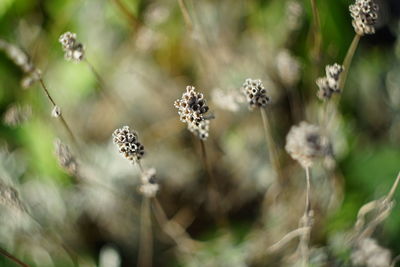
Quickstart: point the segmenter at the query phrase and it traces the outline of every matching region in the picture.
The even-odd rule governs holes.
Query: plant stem
[[[153,244],[152,231],[151,219],[150,200],[147,196],[142,198],[141,213],[141,219],[140,236],[140,240],[138,260],[138,267],[151,267],[152,265]]]
[[[351,44],[348,50],[344,60],[343,65],[344,69],[342,75],[341,73],[339,84],[339,88],[343,91],[347,78],[349,70],[353,57],[358,46],[359,41],[361,37],[359,34],[355,34],[355,35]]]
[[[5,250],[1,248],[0,249],[0,254],[1,254],[17,264],[24,267],[29,267],[29,265],[23,262],[11,254],[9,253]]]
[[[267,114],[264,108],[260,108],[261,115],[265,134],[268,149],[269,157],[278,178],[279,183],[281,186],[284,182],[284,178],[281,171],[278,155],[272,135]]]
[[[313,21],[314,41],[314,55],[317,61],[321,60],[320,59],[321,47],[322,38],[321,34],[321,30],[320,19],[316,3],[316,0],[311,0],[311,4],[313,15]]]
[[[193,30],[193,24],[191,19],[187,8],[184,2],[184,0],[178,0],[178,3],[184,19],[186,25],[189,30],[189,31]]]
[[[386,198],[384,199],[387,201],[391,201],[400,182],[400,172],[399,172],[397,177],[393,185]]]
[[[299,246],[299,250],[302,258],[302,266],[308,266],[309,256],[309,244],[312,220],[311,215],[312,217],[312,212],[310,199],[311,191],[310,171],[309,167],[305,167],[306,177],[306,197],[305,210],[304,214],[301,219],[300,223],[301,227],[307,227],[309,231],[305,231],[300,238]]]
[[[65,128],[76,148],[79,150],[79,146],[76,138],[68,124],[64,118],[62,113],[61,113],[58,118],[59,118],[64,128]],[[57,107],[57,105],[56,103],[50,94],[48,89],[45,84],[42,78],[40,77],[39,79],[41,87],[44,90],[45,94],[53,106],[53,108]]]
[[[174,241],[179,249],[184,252],[192,252],[195,248],[195,243],[189,236],[184,228],[173,220],[169,220],[166,215],[164,210],[156,197],[152,199],[154,212],[155,217],[163,231]]]

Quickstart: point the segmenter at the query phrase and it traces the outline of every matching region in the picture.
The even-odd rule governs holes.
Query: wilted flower
[[[159,184],[158,186],[156,175],[156,170],[153,168],[151,168],[146,170],[142,173],[141,180],[142,184],[139,188],[140,193],[147,197],[154,197],[159,189]]]
[[[350,13],[353,20],[352,23],[356,33],[360,35],[371,34],[375,34],[375,25],[378,18],[378,8],[377,4],[375,4],[373,0],[357,0],[354,4],[349,6]]]
[[[76,40],[76,33],[66,32],[60,36],[59,41],[62,45],[63,49],[65,53],[64,55],[65,59],[69,61],[72,60],[76,62],[79,62],[83,60],[85,51],[84,50],[84,46]]]
[[[129,129],[129,126],[123,126],[122,128],[116,129],[112,135],[114,144],[118,145],[119,152],[127,159],[133,163],[135,163],[141,159],[144,155],[144,147],[138,140],[138,136],[136,132]]]
[[[300,78],[300,65],[297,59],[291,55],[289,51],[287,50],[283,50],[278,53],[276,60],[276,64],[279,77],[283,84],[287,87],[291,87],[295,86],[298,82]]]
[[[329,142],[327,138],[321,134],[319,127],[313,125],[306,122],[302,122],[297,126],[292,126],[286,138],[286,143],[285,150],[290,154],[292,158],[296,160],[305,168],[311,167],[315,158],[327,156],[331,153],[331,147]]]
[[[55,148],[55,153],[57,157],[59,163],[62,168],[72,175],[77,175],[78,167],[78,165],[76,159],[72,154],[70,151],[68,146],[64,144],[58,139],[54,142]]]
[[[30,106],[24,106],[16,105],[17,104],[10,106],[7,110],[4,115],[3,120],[5,124],[13,127],[17,126],[23,123],[29,119],[32,114],[32,110]]]
[[[242,91],[245,95],[248,103],[251,110],[255,108],[256,107],[265,108],[269,102],[270,100],[266,93],[267,93],[260,79],[254,80],[250,79],[246,79],[246,80],[242,87]]]
[[[340,74],[343,72],[344,68],[343,66],[336,63],[332,65],[327,65],[325,69],[326,73],[326,77],[319,78],[315,81],[319,89],[317,93],[317,96],[322,100],[327,100],[335,93],[340,93],[339,83],[340,81]]]
[[[366,238],[359,241],[357,245],[356,250],[352,253],[351,258],[352,262],[355,266],[378,267],[389,267],[391,263],[391,254],[389,250],[382,247],[377,244],[376,240],[370,238]]]

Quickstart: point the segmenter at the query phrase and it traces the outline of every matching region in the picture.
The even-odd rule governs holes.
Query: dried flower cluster
[[[18,47],[14,45],[8,43],[0,38],[0,50],[5,51],[6,55],[20,68],[25,75],[21,81],[22,88],[27,88],[34,84],[34,83],[40,79],[40,74],[41,74],[40,70],[35,67],[32,63],[28,55],[22,50]]]
[[[57,139],[54,143],[55,147],[55,153],[59,162],[60,166],[70,174],[75,176],[78,172],[78,165],[76,159],[72,154],[70,151],[69,147],[61,142],[61,141]]]
[[[203,140],[207,138],[209,129],[209,123],[208,119],[204,115],[209,109],[202,93],[196,92],[195,87],[191,86],[187,86],[186,91],[181,98],[175,101],[174,106],[178,109],[178,113],[182,122],[187,123],[188,129],[193,133]]]
[[[391,254],[389,250],[382,247],[377,244],[376,240],[370,238],[366,238],[359,241],[357,245],[356,250],[352,253],[351,258],[352,262],[355,266],[378,267],[387,267],[391,266]]]
[[[296,160],[301,164],[303,168],[307,168],[311,166],[316,158],[327,156],[331,153],[331,146],[327,138],[321,134],[320,128],[316,126],[303,121],[297,126],[292,126],[286,138],[286,143],[285,150],[290,154],[292,158]]]
[[[240,107],[240,103],[243,103],[245,100],[244,96],[239,92],[237,90],[233,90],[227,91],[217,88],[212,91],[212,102],[217,106],[222,109],[234,112],[238,111]]]
[[[317,93],[318,98],[322,100],[329,100],[334,93],[340,93],[339,83],[340,79],[340,74],[343,72],[344,68],[343,66],[336,63],[332,64],[334,65],[327,65],[325,69],[326,75],[327,76],[319,78],[315,81],[319,89]]]
[[[256,107],[263,108],[265,108],[270,101],[270,99],[267,95],[266,89],[265,89],[263,84],[262,83],[260,79],[254,80],[250,79],[246,79],[246,80],[242,86],[242,91],[245,95],[251,111],[252,110]]]
[[[349,6],[350,13],[353,20],[352,23],[356,33],[362,36],[366,34],[375,34],[375,25],[378,18],[378,7],[373,0],[357,0],[354,4]]]
[[[304,13],[304,11],[302,5],[296,0],[292,0],[287,2],[286,7],[286,15],[287,19],[286,21],[288,25],[289,30],[298,30],[302,25],[302,21]]]
[[[27,106],[23,106],[16,104],[14,104],[9,107],[6,111],[3,118],[4,123],[9,126],[14,127],[20,125],[26,121],[30,118],[32,114],[32,110],[31,106],[25,105]]]
[[[144,147],[138,140],[138,136],[136,132],[129,129],[129,126],[123,126],[123,127],[114,131],[113,135],[113,141],[118,147],[120,153],[127,159],[132,163],[138,162],[144,155]]]
[[[146,170],[142,173],[141,180],[141,185],[139,188],[139,192],[145,196],[146,197],[154,197],[158,191],[159,190],[159,186],[157,182],[156,175],[156,170],[153,168],[151,168]]]
[[[76,40],[76,33],[66,32],[60,36],[59,41],[62,45],[62,47],[65,53],[64,56],[66,60],[71,61],[79,62],[83,60],[84,59],[85,49],[84,51],[84,46]]]

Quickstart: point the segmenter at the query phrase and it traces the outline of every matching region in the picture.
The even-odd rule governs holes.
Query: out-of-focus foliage
[[[342,62],[354,35],[348,8],[352,1],[340,0],[317,1],[322,37],[321,58],[315,56],[312,25],[313,19],[310,1],[282,0],[183,0],[192,24],[185,22],[178,0],[46,0],[0,0],[0,39],[21,48],[41,72],[43,79],[78,141],[78,147],[74,144],[58,119],[51,117],[52,108],[38,82],[25,90],[20,84],[24,74],[4,52],[0,52],[0,183],[14,188],[18,194],[13,205],[0,205],[0,247],[33,266],[125,266],[135,266],[139,250],[141,197],[137,188],[140,183],[140,171],[118,154],[111,137],[113,130],[127,124],[136,130],[146,150],[143,166],[156,168],[160,187],[158,197],[168,216],[184,226],[191,237],[201,242],[194,253],[183,253],[163,231],[153,216],[154,248],[154,266],[289,266],[298,241],[292,241],[275,255],[265,255],[266,249],[296,227],[304,210],[304,171],[284,151],[286,135],[292,125],[304,120],[319,124],[324,104],[316,97],[315,79],[324,75],[324,65]],[[387,193],[400,169],[400,5],[397,0],[379,1],[380,10],[376,34],[362,38],[352,63],[337,115],[327,133],[332,140],[337,166],[331,171],[319,162],[312,170],[312,198],[315,214],[315,222],[311,236],[311,263],[315,266],[350,266],[350,248],[345,246],[345,233],[353,228],[359,208],[367,202],[382,197]],[[187,84],[204,93],[215,119],[211,120],[210,136],[206,142],[207,155],[222,198],[220,204],[229,221],[221,227],[208,208],[207,173],[203,166],[199,141],[180,122],[173,104],[182,94]],[[260,113],[248,110],[239,90],[246,78],[261,79],[272,100],[267,109],[274,140],[278,148],[285,179],[281,193],[277,196],[276,176],[269,159]],[[390,216],[374,235],[381,245],[391,250],[393,256],[400,254],[400,207],[395,206]],[[87,59],[101,77],[102,86],[86,61],[78,63],[65,61],[58,37],[66,31],[74,32],[85,48]],[[54,146],[56,138],[68,144],[78,164],[78,174],[64,171],[59,165]],[[2,119],[14,105],[28,106],[31,111],[21,124],[13,125]],[[0,255],[0,266],[14,266],[12,262]]]

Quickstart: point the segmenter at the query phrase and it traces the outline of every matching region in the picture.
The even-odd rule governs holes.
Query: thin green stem
[[[355,36],[348,50],[344,60],[343,65],[344,69],[342,74],[341,74],[339,83],[339,87],[342,91],[344,89],[347,78],[349,71],[350,66],[359,42],[361,37],[359,34],[355,34]]]
[[[113,0],[113,1],[119,9],[124,16],[126,17],[133,29],[135,31],[140,24],[140,23],[136,16],[129,10],[123,1],[119,0]]]
[[[273,139],[271,129],[268,118],[267,114],[264,108],[260,108],[261,115],[265,134],[268,149],[269,157],[274,168],[280,184],[282,185],[284,182],[284,178],[281,171],[278,154],[277,151],[274,140]]]
[[[138,265],[140,267],[152,267],[153,247],[152,226],[151,221],[151,217],[150,200],[147,196],[142,198],[141,212],[140,221],[141,221],[140,230],[140,242],[139,246]]]
[[[1,248],[0,249],[0,254],[1,254],[9,259],[15,263],[21,266],[25,267],[29,267],[29,265],[25,263],[16,257],[9,253],[5,250]]]

